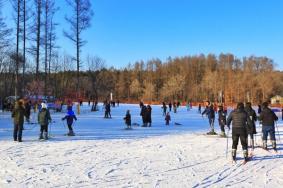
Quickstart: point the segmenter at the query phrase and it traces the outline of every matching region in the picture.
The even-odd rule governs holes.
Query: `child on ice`
[[[72,110],[72,106],[68,106],[68,109],[67,114],[63,119],[62,117],[62,121],[66,119],[67,121],[67,123],[69,131],[67,135],[70,136],[75,136],[75,134],[74,134],[72,126],[74,118],[76,121],[77,119],[73,111]]]
[[[171,120],[171,118],[169,113],[168,111],[165,118],[166,124],[167,125],[169,125],[169,123]]]
[[[126,115],[124,118],[125,122],[125,124],[126,124],[128,129],[132,128],[131,127],[131,117],[130,110],[127,110]]]

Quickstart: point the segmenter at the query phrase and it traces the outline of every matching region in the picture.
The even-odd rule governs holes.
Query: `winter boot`
[[[43,139],[43,134],[42,131],[39,135],[39,140]]]
[[[276,145],[276,141],[274,140],[272,140],[271,142],[272,144],[272,148],[275,150],[273,151],[277,151]]]
[[[263,149],[266,150],[267,150],[267,140],[263,140]]]
[[[71,136],[75,136],[74,132],[72,131],[74,130],[70,130],[68,134],[66,135]]]
[[[236,159],[236,149],[232,149],[232,160],[235,161]]]
[[[48,140],[48,133],[46,132],[44,132],[44,140]]]
[[[249,161],[248,160],[248,151],[247,150],[243,150],[243,154],[245,162]]]

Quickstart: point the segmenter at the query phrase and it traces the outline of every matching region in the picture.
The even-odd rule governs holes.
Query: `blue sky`
[[[221,53],[232,53],[239,57],[252,55],[261,56],[267,56],[273,59],[277,65],[276,69],[283,70],[283,0],[91,0],[94,12],[94,16],[92,20],[92,27],[84,32],[83,37],[89,42],[83,49],[83,56],[89,55],[96,55],[106,60],[108,66],[123,67],[138,60],[148,60],[152,58],[159,58],[164,60],[169,56],[173,57],[178,56],[192,55],[213,53],[217,55]],[[61,51],[73,54],[74,52],[72,44],[62,36],[62,32],[63,28],[68,28],[64,20],[64,15],[70,12],[64,0],[56,0],[61,9],[57,16],[57,20],[61,24],[58,28],[58,43],[61,47]]]

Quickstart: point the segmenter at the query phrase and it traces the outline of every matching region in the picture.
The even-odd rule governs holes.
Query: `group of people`
[[[276,115],[268,106],[268,102],[264,102],[261,106],[258,117],[250,102],[245,105],[241,102],[237,104],[237,108],[230,113],[226,120],[227,111],[223,109],[223,106],[219,106],[218,115],[218,120],[221,131],[220,136],[226,137],[225,132],[225,128],[226,124],[230,131],[230,126],[232,122],[232,159],[236,161],[236,156],[237,146],[240,138],[243,151],[244,160],[247,161],[249,160],[248,151],[248,137],[250,137],[250,142],[251,152],[253,151],[255,146],[254,139],[255,134],[257,134],[256,127],[256,123],[257,119],[262,125],[262,148],[267,150],[267,138],[270,133],[270,139],[272,144],[272,148],[277,151],[276,145],[275,130],[275,122],[279,119]],[[216,134],[214,130],[215,111],[212,104],[208,103],[205,109],[202,113],[202,115],[206,114],[209,120],[209,124],[211,129],[207,134]]]
[[[30,118],[30,104],[29,102],[25,103],[24,100],[20,99],[15,102],[15,105],[12,112],[12,116],[14,125],[13,136],[14,141],[22,142],[22,133],[24,129],[24,125],[25,117],[27,122],[29,122]],[[48,126],[52,121],[52,119],[49,111],[47,107],[46,103],[42,102],[40,106],[40,110],[38,113],[38,123],[40,126],[40,130],[39,139],[42,140],[42,139],[47,140],[48,138]],[[66,116],[61,119],[63,120],[67,120],[67,123],[69,131],[67,134],[69,136],[74,136],[73,127],[72,129],[73,120],[77,120],[77,119],[72,109],[72,105],[67,107],[67,112]]]
[[[140,115],[142,118],[142,123],[143,123],[142,127],[151,127],[152,121],[152,109],[150,105],[147,105],[147,106],[142,103],[140,106],[141,108]]]

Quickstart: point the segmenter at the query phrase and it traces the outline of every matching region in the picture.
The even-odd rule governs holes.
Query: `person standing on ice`
[[[226,114],[223,109],[223,107],[221,104],[219,107],[218,116],[218,120],[221,131],[220,136],[225,137],[226,137],[225,130],[224,128],[226,124]]]
[[[130,110],[127,110],[125,117],[124,116],[125,123],[127,126],[127,128],[131,128],[131,117]]]
[[[201,104],[199,104],[198,107],[198,111],[201,115]]]
[[[152,112],[152,109],[150,105],[147,105],[146,110],[146,115],[145,113],[146,118],[145,116],[146,120],[146,126],[151,127],[152,120],[151,116]]]
[[[241,143],[243,151],[244,161],[247,162],[248,160],[247,140],[247,131],[246,133],[247,124],[250,123],[250,120],[247,113],[244,109],[244,104],[240,102],[240,103],[237,104],[237,108],[230,113],[227,119],[227,125],[228,129],[230,129],[230,125],[232,121],[232,142],[233,140],[232,149],[232,160],[235,161],[236,159],[236,154],[239,138],[240,138]]]
[[[210,128],[211,128],[210,132],[206,133],[209,135],[216,135],[215,130],[214,132],[214,127],[215,113],[213,108],[213,104],[209,105],[211,103],[208,103],[208,105],[202,113],[202,117],[205,113],[207,115],[209,122]]]
[[[47,140],[48,138],[48,127],[49,121],[50,123],[52,119],[51,118],[49,110],[47,109],[47,105],[45,103],[41,103],[41,109],[39,113],[38,114],[38,122],[40,125],[41,126],[40,131],[39,139],[43,139]]]
[[[140,116],[142,116],[142,120],[143,124],[142,127],[146,127],[146,110],[147,110],[146,106],[142,103],[141,109]]]
[[[173,105],[173,109],[174,113],[177,113],[177,104],[174,100]]]
[[[14,128],[13,135],[14,141],[22,142],[22,134],[24,121],[25,111],[24,105],[22,100],[18,100],[20,101],[16,101],[15,106],[12,112],[12,116],[14,123]]]
[[[168,105],[169,106],[169,110],[171,113],[172,107],[172,102],[170,101]]]
[[[165,117],[165,124],[168,125],[169,125],[169,123],[171,120],[170,113],[168,111]]]
[[[30,123],[30,119],[31,109],[31,101],[27,101],[25,104],[26,119],[27,122]]]
[[[166,115],[167,107],[165,102],[163,102],[162,105],[163,112],[163,116],[165,116]]]
[[[272,144],[272,148],[276,151],[277,151],[276,146],[275,129],[274,122],[278,120],[278,118],[273,111],[269,108],[268,107],[268,102],[264,102],[262,105],[262,110],[259,117],[259,120],[262,121],[262,131],[263,137],[262,135],[263,143],[263,149],[267,150],[267,142],[268,132],[270,135],[270,139]]]
[[[251,143],[251,147],[253,151],[254,149],[254,134],[257,134],[256,129],[255,123],[257,120],[257,118],[255,110],[253,110],[250,102],[247,102],[245,108],[246,113],[247,111],[248,116],[250,119],[251,124],[248,124],[247,129],[247,143],[249,143],[248,140],[248,136],[250,136]]]
[[[67,134],[69,136],[75,136],[74,132],[72,127],[74,119],[76,122],[77,120],[77,118],[72,110],[72,106],[68,106],[68,108],[67,115],[63,118],[62,119],[63,122],[66,118],[67,122],[67,123],[69,131]]]

